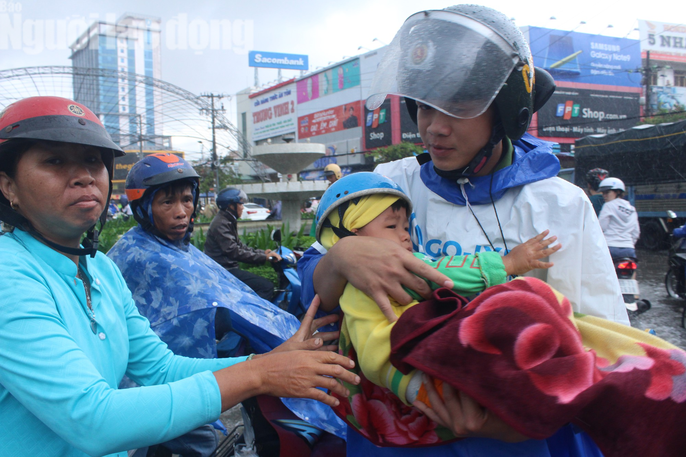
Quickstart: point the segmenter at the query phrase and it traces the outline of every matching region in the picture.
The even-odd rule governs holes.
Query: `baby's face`
[[[409,224],[405,207],[398,210],[389,207],[371,222],[354,232],[359,236],[368,236],[386,239],[395,242],[412,253],[412,245],[409,232]]]

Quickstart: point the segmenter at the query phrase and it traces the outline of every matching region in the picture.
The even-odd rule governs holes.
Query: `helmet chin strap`
[[[497,113],[489,140],[486,144],[475,156],[465,168],[447,171],[438,169],[434,166],[436,173],[441,177],[455,181],[461,178],[473,176],[480,172],[492,156],[494,147],[502,141],[505,136],[504,128]]]
[[[94,258],[97,252],[99,243],[98,240],[99,230],[93,225],[86,233],[86,237],[83,241],[84,248],[72,248],[58,244],[47,239],[39,232],[34,229],[29,230],[30,234],[45,244],[56,250],[65,254],[80,256],[90,255],[91,258]]]
[[[98,241],[99,231],[96,227],[97,223],[86,231],[86,237],[83,241],[84,248],[75,248],[61,245],[48,239],[33,227],[29,220],[15,211],[12,211],[11,217],[5,213],[5,222],[13,226],[25,231],[46,245],[58,251],[68,255],[84,256],[89,255],[94,258],[97,252],[99,243]],[[107,215],[106,209],[99,218],[101,225],[101,230],[104,225]]]
[[[4,216],[6,222],[14,227],[17,227],[27,232],[40,241],[50,247],[58,251],[68,255],[83,256],[90,255],[91,259],[95,257],[98,250],[99,242],[99,233],[103,228],[107,219],[108,209],[106,205],[105,208],[99,217],[100,225],[100,230],[96,229],[97,223],[91,227],[86,232],[86,236],[82,242],[84,248],[76,248],[64,246],[47,239],[45,236],[34,228],[28,219],[11,208],[10,211],[3,212]],[[111,195],[111,185],[106,202],[109,202]]]

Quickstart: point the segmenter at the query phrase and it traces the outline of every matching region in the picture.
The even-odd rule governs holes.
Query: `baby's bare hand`
[[[556,236],[545,238],[549,233],[549,229],[545,231],[521,244],[512,249],[507,255],[503,257],[503,261],[507,275],[521,275],[538,268],[550,268],[554,263],[541,261],[542,258],[547,257],[556,252],[561,248],[560,244],[549,246],[557,240]]]

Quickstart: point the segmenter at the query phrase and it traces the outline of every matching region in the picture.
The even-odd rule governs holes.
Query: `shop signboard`
[[[354,59],[301,80],[297,81],[297,100],[299,104],[304,103],[331,94],[360,85],[360,63],[359,59]]]
[[[388,146],[392,144],[391,111],[391,102],[388,97],[381,106],[371,111],[365,107],[365,125],[364,129],[365,141],[365,149],[368,150],[375,148]]]
[[[659,110],[673,111],[677,110],[682,111],[686,105],[686,87],[664,86],[651,86],[651,109],[655,112]]]
[[[418,144],[422,142],[417,124],[412,119],[407,109],[405,100],[402,96],[400,99],[400,113],[401,141]]]
[[[651,51],[651,59],[671,61],[686,62],[686,25],[682,24],[673,24],[651,21],[639,20],[639,34],[642,52]]]
[[[321,135],[361,126],[359,116],[362,111],[363,105],[363,101],[356,101],[354,102],[337,106],[319,111],[306,115],[298,117],[298,137],[300,140]]]
[[[295,84],[290,84],[269,92],[263,93],[251,98],[253,125],[253,141],[257,141],[289,133],[295,133],[297,117],[295,106],[296,99]]]
[[[309,70],[308,55],[279,53],[258,51],[249,51],[249,67],[258,67],[284,69],[297,70]]]
[[[545,137],[579,138],[587,135],[615,133],[635,126],[640,115],[639,93],[631,92],[616,92],[558,87],[550,99],[538,112],[538,136]]]
[[[563,81],[579,83],[634,87],[641,87],[641,74],[636,71],[641,65],[641,46],[638,40],[534,27],[526,27],[534,64],[547,70],[556,81]]]

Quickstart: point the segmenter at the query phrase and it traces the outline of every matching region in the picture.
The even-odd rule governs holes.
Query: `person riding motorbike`
[[[600,183],[599,188],[605,202],[599,216],[599,221],[613,259],[628,257],[636,259],[635,245],[640,235],[640,228],[636,209],[626,200],[622,198],[625,191],[625,184],[619,178],[610,177],[605,179]]]
[[[601,181],[608,177],[609,173],[607,170],[600,168],[595,168],[588,171],[586,175],[588,197],[594,208],[596,215],[598,216],[603,205],[604,201],[602,194],[598,189]]]
[[[518,28],[503,14],[480,5],[458,5],[437,11],[422,11],[408,18],[391,43],[377,69],[367,103],[368,110],[379,107],[388,93],[405,97],[409,113],[416,121],[428,154],[379,165],[375,171],[397,182],[414,203],[411,231],[414,250],[433,256],[476,253],[492,249],[503,253],[548,228],[559,237],[563,248],[555,254],[555,265],[550,270],[532,273],[569,298],[575,311],[629,324],[628,318],[605,241],[590,204],[581,189],[556,177],[561,165],[552,152],[552,145],[526,133],[533,113],[545,104],[554,91],[554,80],[543,70],[533,67],[529,47]],[[430,292],[418,276],[442,285],[448,279],[422,264],[409,253],[380,240],[348,236],[327,251],[317,245],[299,260],[304,302],[319,292],[324,310],[333,310],[347,281],[374,299],[392,321],[388,295],[403,305],[411,300],[402,285],[428,298]],[[438,406],[439,419],[466,439],[452,445],[431,447],[432,455],[565,455],[582,451],[591,439],[567,426],[545,441],[507,444],[493,440],[480,441],[482,436],[502,437],[507,427],[496,421],[486,409],[460,394],[461,401]],[[393,450],[375,448],[354,433],[348,438],[348,450],[358,454],[393,455]],[[460,405],[470,405],[467,415]],[[598,452],[590,442],[590,453]]]
[[[340,166],[334,163],[332,163],[325,166],[323,174],[329,183],[328,188],[342,177],[342,172]],[[316,230],[316,223],[312,223],[310,230],[310,236],[314,238]],[[321,200],[321,195],[318,199]]]
[[[170,153],[151,154],[133,165],[127,177],[126,190],[138,226],[131,229],[121,237],[107,254],[119,267],[141,314],[147,318],[156,334],[178,355],[200,358],[230,357],[243,355],[252,352],[268,352],[292,336],[299,326],[298,319],[256,295],[250,288],[190,243],[198,201],[199,176],[187,160]],[[284,400],[294,412],[302,416],[322,418],[322,423],[316,423],[320,429],[339,429],[334,416],[325,408],[313,402],[297,404]]]
[[[204,248],[205,254],[224,267],[232,274],[247,285],[261,297],[270,301],[274,295],[275,287],[270,280],[239,268],[239,262],[254,264],[262,264],[267,261],[276,262],[282,260],[278,253],[269,249],[263,250],[247,246],[240,239],[238,232],[237,222],[244,210],[244,204],[249,199],[243,190],[229,187],[218,193],[216,203],[220,211],[213,219],[208,230]]]
[[[329,186],[338,180],[341,179],[342,175],[341,169],[339,165],[333,163],[325,166],[323,174],[329,182]]]

